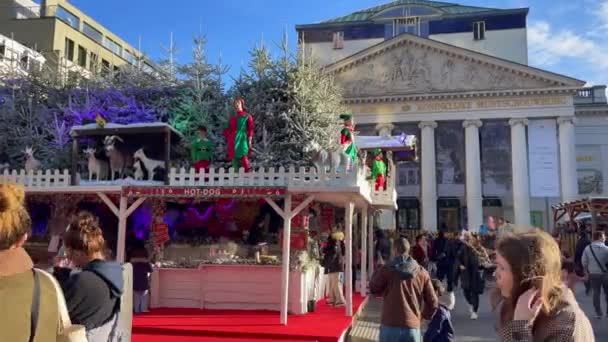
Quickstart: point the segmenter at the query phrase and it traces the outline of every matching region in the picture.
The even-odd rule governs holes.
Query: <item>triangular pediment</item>
[[[325,71],[333,74],[337,82],[343,87],[346,98],[395,95],[465,92],[480,91],[576,88],[584,86],[585,82],[576,79],[505,60],[432,40],[408,34],[403,34],[357,53],[340,61],[325,67]]]

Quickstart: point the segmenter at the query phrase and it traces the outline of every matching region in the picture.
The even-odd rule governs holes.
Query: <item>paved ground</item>
[[[470,320],[467,306],[461,290],[457,290],[457,297],[456,306],[452,314],[452,319],[456,332],[456,341],[461,342],[476,342],[497,341],[494,328],[495,324],[495,315],[490,311],[489,297],[486,293],[481,300],[479,314],[479,319],[475,321]],[[363,311],[357,324],[352,331],[351,337],[350,341],[354,342],[373,341],[377,341],[381,303],[381,300],[370,300],[368,305]],[[608,341],[608,318],[605,317],[600,320],[595,318],[591,297],[585,296],[584,292],[581,285],[576,295],[580,305],[588,316],[593,326],[596,339],[597,342]]]

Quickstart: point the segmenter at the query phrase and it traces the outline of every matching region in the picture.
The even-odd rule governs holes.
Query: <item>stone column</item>
[[[468,227],[469,231],[473,232],[477,232],[483,221],[482,192],[481,172],[480,161],[480,152],[479,129],[482,125],[481,120],[467,120],[462,123],[465,130],[466,164],[466,199],[467,205]]]
[[[518,225],[530,225],[530,200],[529,179],[527,149],[527,140],[526,127],[528,123],[527,119],[518,118],[509,120],[509,124],[511,127],[511,141],[512,171],[513,193],[514,217],[514,223]]]
[[[561,117],[557,119],[559,126],[559,136],[561,180],[561,186],[562,202],[568,202],[574,200],[578,197],[578,187],[576,167],[575,138],[575,117]]]
[[[437,126],[435,121],[420,122],[418,126],[421,130],[421,161],[420,165],[421,179],[422,218],[422,228],[428,231],[437,231],[437,194],[435,140],[434,131]]]

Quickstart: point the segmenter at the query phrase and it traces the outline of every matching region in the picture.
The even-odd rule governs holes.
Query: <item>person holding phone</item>
[[[595,342],[592,327],[587,317],[578,304],[573,294],[561,281],[561,262],[559,246],[550,235],[540,230],[523,230],[503,235],[496,244],[496,292],[493,298],[493,306],[499,313],[497,329],[500,340],[504,342],[527,341],[576,342]]]

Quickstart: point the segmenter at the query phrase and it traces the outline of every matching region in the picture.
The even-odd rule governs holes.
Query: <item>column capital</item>
[[[438,125],[436,121],[423,121],[419,123],[418,126],[420,129],[429,128],[434,129],[438,127]]]
[[[528,119],[524,118],[512,118],[514,119],[510,119],[508,122],[511,127],[519,125],[527,126],[529,122]]]
[[[567,117],[559,117],[557,118],[557,122],[559,125],[566,124],[571,124],[575,125],[577,120],[576,119],[574,116],[569,116]]]
[[[481,127],[483,124],[481,120],[477,119],[472,119],[474,120],[467,120],[463,121],[462,126],[465,128],[469,128],[467,127],[473,126],[477,128]]]

